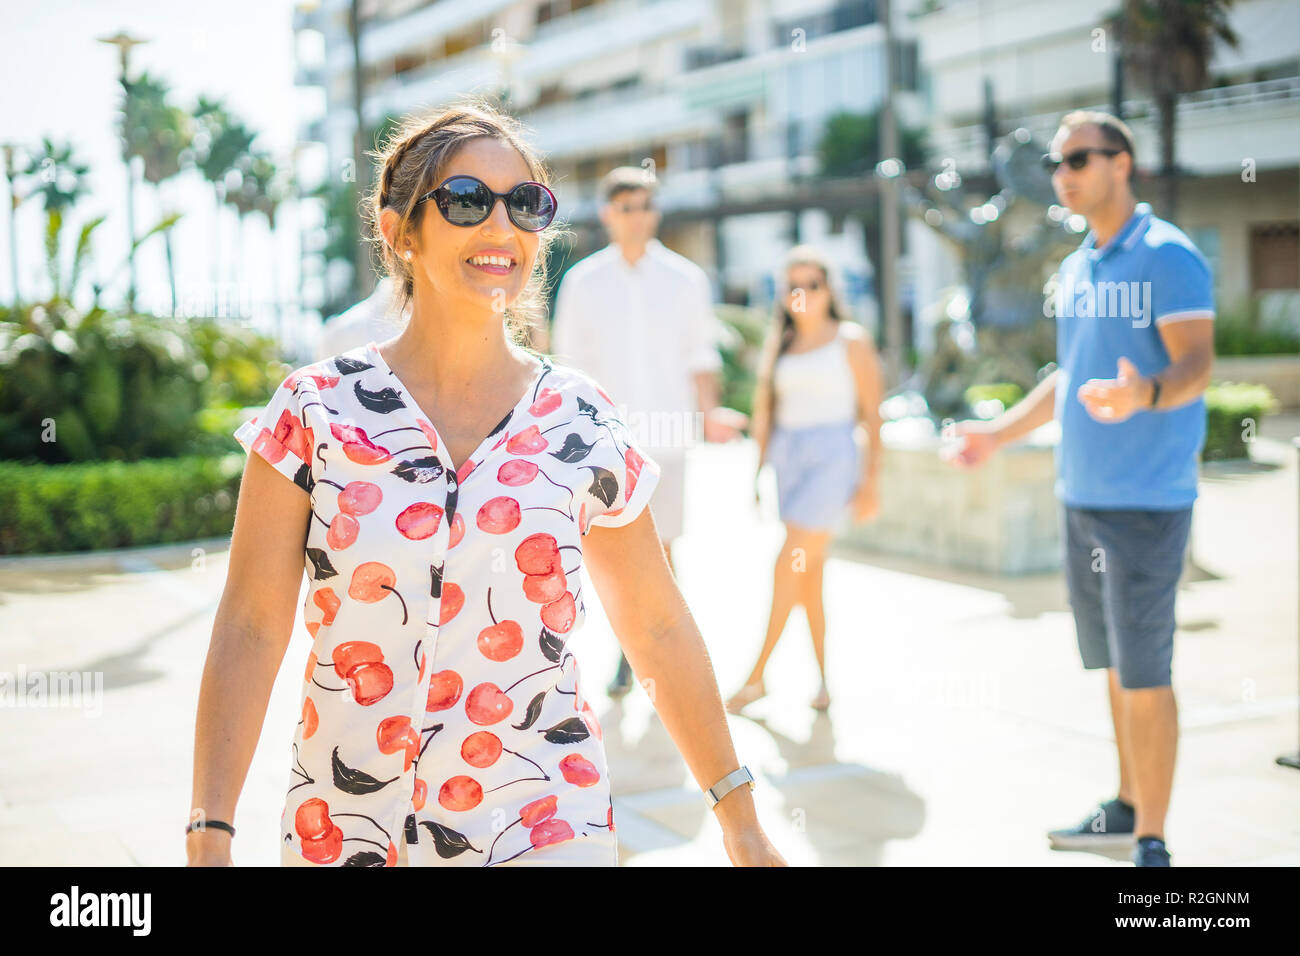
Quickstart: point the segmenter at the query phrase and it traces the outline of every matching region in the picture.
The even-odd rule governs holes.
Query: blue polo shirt
[[[1055,300],[1059,376],[1055,394],[1055,416],[1062,428],[1057,453],[1057,495],[1067,506],[1094,509],[1174,510],[1191,506],[1197,495],[1198,455],[1205,438],[1206,412],[1203,396],[1171,410],[1140,410],[1121,423],[1104,423],[1090,417],[1076,393],[1088,379],[1115,379],[1119,357],[1127,357],[1146,378],[1171,364],[1158,330],[1164,324],[1214,312],[1211,275],[1206,259],[1179,228],[1153,215],[1148,203],[1139,203],[1121,230],[1102,249],[1096,249],[1094,232],[1089,232],[1080,247],[1061,263]]]

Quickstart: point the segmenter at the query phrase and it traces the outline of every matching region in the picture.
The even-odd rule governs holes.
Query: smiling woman
[[[266,700],[288,641],[303,571],[310,579],[301,614],[313,643],[303,681],[278,840],[284,865],[381,866],[615,865],[617,853],[610,781],[600,726],[568,640],[585,620],[584,580],[592,581],[637,674],[658,688],[656,708],[719,817],[730,859],[739,864],[782,865],[760,827],[734,751],[707,652],[664,557],[648,506],[660,466],[637,446],[610,396],[590,376],[518,346],[518,336],[539,302],[555,207],[541,160],[525,145],[513,120],[483,107],[458,107],[407,123],[381,154],[383,171],[371,197],[374,234],[411,319],[395,340],[367,343],[290,373],[258,416],[235,433],[250,455],[240,492],[228,574],[199,694],[193,801],[209,825],[186,833],[191,864],[229,864],[231,834],[217,826],[230,819],[258,737]]]

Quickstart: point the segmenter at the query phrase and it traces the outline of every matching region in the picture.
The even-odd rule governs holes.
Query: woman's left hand
[[[771,866],[781,867],[789,865],[770,842],[758,824],[755,823],[740,829],[724,830],[724,846],[733,865],[740,866],[766,867]]]
[[[877,490],[877,483],[874,478],[864,477],[853,497],[851,505],[854,522],[870,521],[877,516],[879,508]]]

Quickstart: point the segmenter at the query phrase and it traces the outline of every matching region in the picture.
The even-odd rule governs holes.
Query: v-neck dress
[[[261,412],[233,433],[245,450],[257,453],[310,496],[311,516],[303,557],[309,585],[302,616],[314,641],[304,678],[280,833],[282,864],[387,866],[406,865],[492,866],[511,861],[616,865],[613,808],[601,728],[581,687],[578,662],[566,643],[586,619],[582,591],[582,539],[592,525],[619,527],[632,521],[648,505],[660,468],[634,441],[609,396],[584,372],[545,360],[525,394],[463,463],[452,462],[436,430],[372,342],[289,373]]]

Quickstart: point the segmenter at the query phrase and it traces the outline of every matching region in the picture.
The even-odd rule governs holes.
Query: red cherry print
[[[422,810],[427,800],[427,784],[423,779],[416,777],[412,798],[412,806],[415,811]]]
[[[366,481],[357,480],[348,483],[338,494],[338,506],[341,511],[353,516],[363,516],[375,510],[382,500],[382,491],[377,485]]]
[[[343,835],[342,830],[335,824],[326,836],[321,840],[302,839],[302,856],[308,861],[319,864],[326,864],[334,862],[341,855]]]
[[[550,819],[530,829],[530,841],[535,848],[541,847],[566,841],[574,838],[574,833],[571,826],[567,822],[556,819]]]
[[[496,684],[488,682],[477,685],[469,693],[466,699],[466,712],[471,722],[482,725],[490,725],[506,719],[513,709],[513,702]]]
[[[437,436],[431,424],[422,418],[418,418],[417,422],[430,446],[431,450],[436,452],[438,447]]]
[[[520,811],[521,821],[525,827],[531,828],[544,822],[554,816],[557,806],[557,799],[555,795],[548,795],[524,806]]]
[[[341,600],[330,586],[325,586],[316,590],[313,595],[313,601],[324,613],[321,624],[325,626],[332,625],[341,606]]]
[[[444,513],[443,508],[430,502],[416,502],[404,509],[395,520],[396,529],[405,537],[412,540],[422,540],[430,537],[436,533]]]
[[[536,533],[525,537],[515,549],[515,558],[518,569],[526,575],[545,575],[550,574],[560,568],[560,561],[557,541],[554,536],[544,533]]]
[[[318,365],[313,365],[291,372],[282,386],[288,389],[294,389],[305,378],[311,379],[315,384],[318,390],[323,390],[335,387],[341,379],[340,375],[332,375],[325,371]]]
[[[608,394],[598,385],[595,386],[597,392],[603,397],[611,406],[615,404]]]
[[[360,526],[356,519],[350,515],[341,512],[332,519],[326,537],[327,544],[333,550],[342,550],[354,543],[358,535]]]
[[[387,717],[379,723],[377,729],[377,742],[380,752],[386,754],[393,754],[405,746],[407,731],[411,730],[410,717],[403,715]]]
[[[314,651],[309,653],[308,661],[305,673],[305,681],[309,682],[312,680],[317,663],[317,656]]]
[[[304,701],[302,716],[302,721],[304,725],[303,732],[303,739],[309,739],[314,733],[318,727],[318,716],[316,708],[310,696],[307,696]]]
[[[476,463],[471,460],[467,460],[457,469],[456,474],[457,483],[461,485],[476,466]]]
[[[301,803],[295,813],[295,829],[302,839],[320,840],[327,836],[333,824],[329,817],[329,811],[328,804],[321,798],[311,798]]]
[[[580,532],[584,534],[587,532],[588,524],[586,516],[586,504],[585,502],[581,505],[579,517],[579,526]]]
[[[351,670],[363,663],[380,662],[384,659],[382,651],[375,643],[361,641],[350,641],[338,645],[331,654],[336,673],[341,678],[345,680]]]
[[[274,463],[281,461],[288,450],[305,462],[311,462],[314,445],[314,436],[312,428],[303,425],[291,411],[283,409],[273,429],[263,427],[254,443],[254,449]]]
[[[307,621],[306,620],[305,625],[314,641],[321,626],[321,622]]]
[[[538,426],[534,424],[529,426],[507,440],[506,448],[511,454],[530,455],[539,453],[548,447],[549,443],[541,434]]]
[[[460,699],[463,687],[461,676],[455,670],[446,670],[435,673],[431,676],[426,709],[430,712],[442,711],[453,707]]]
[[[482,801],[483,793],[481,785],[470,776],[459,775],[451,778],[444,782],[439,790],[438,801],[446,809],[456,811],[467,811],[474,808]]]
[[[488,501],[481,507],[476,516],[476,524],[483,531],[495,534],[504,534],[514,530],[519,525],[521,518],[521,510],[517,500],[504,496],[499,496]]]
[[[607,826],[611,832],[615,832],[615,827],[613,817],[612,805],[608,808],[607,819]]]
[[[502,752],[502,743],[496,735],[486,731],[479,731],[468,736],[464,741],[461,748],[461,757],[469,764],[477,768],[486,768],[496,762]]]
[[[344,453],[348,459],[359,464],[378,464],[390,460],[391,456],[387,449],[376,445],[369,439],[362,428],[331,423],[331,433],[335,439],[343,444]]]
[[[542,607],[540,614],[543,623],[551,630],[559,634],[569,632],[576,619],[576,608],[572,593],[567,592],[558,599]]]
[[[498,471],[498,481],[507,486],[516,487],[527,484],[535,478],[539,471],[538,466],[533,462],[522,459],[511,459],[503,464]]]
[[[420,658],[419,671],[417,679],[417,683],[423,683],[425,668],[427,661],[427,655],[422,652]]]
[[[591,787],[599,781],[600,776],[595,766],[583,756],[575,753],[567,755],[559,761],[559,768],[565,780],[579,787]]]
[[[464,602],[464,591],[454,583],[444,582],[441,595],[439,623],[440,626],[452,619],[462,609]]]
[[[364,663],[351,670],[345,680],[351,689],[357,703],[366,706],[372,705],[388,694],[392,689],[394,681],[392,672],[388,665],[381,663]]]
[[[407,612],[405,602],[394,588],[396,578],[392,569],[383,563],[374,561],[361,563],[353,573],[348,592],[349,597],[367,603],[378,602],[390,595],[396,596],[401,603],[403,611],[403,624],[407,623]]]
[[[633,448],[629,447],[625,455],[626,476],[624,500],[631,500],[636,482],[639,477],[644,461],[641,455]]]
[[[454,516],[451,527],[448,549],[454,547],[460,542],[464,535],[465,531],[465,527],[463,517],[461,513],[457,512]]]
[[[484,628],[478,635],[478,648],[483,655],[492,661],[505,661],[517,655],[523,647],[524,640],[521,626],[515,621],[505,620]]]
[[[396,867],[397,859],[398,854],[397,849],[390,839],[385,865],[386,867]]]
[[[537,417],[541,417],[550,413],[560,406],[562,399],[560,394],[556,389],[546,388],[539,393],[537,398],[528,410],[530,415]]]
[[[597,719],[589,704],[585,702],[580,715],[588,727],[591,732],[598,740],[603,739],[601,729]]]
[[[523,592],[528,600],[536,603],[547,604],[558,599],[566,591],[567,583],[563,570],[558,570],[548,575],[526,575],[523,580]]]

